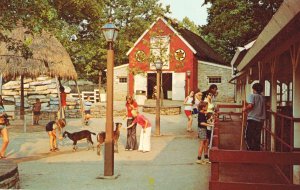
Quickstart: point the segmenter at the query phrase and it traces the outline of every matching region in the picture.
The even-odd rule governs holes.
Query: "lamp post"
[[[111,20],[110,21],[110,22],[105,24],[102,28],[105,38],[108,44],[107,57],[107,95],[106,116],[106,136],[105,143],[104,164],[104,176],[113,176],[114,174],[114,163],[113,130],[113,75],[114,59],[114,55],[113,44],[118,34],[119,29],[113,24]]]
[[[161,90],[161,79],[162,67],[162,63],[161,61],[157,61],[156,63],[155,61],[155,65],[157,73],[157,83],[156,81],[157,88],[156,105],[156,127],[155,132],[156,136],[160,136],[160,106]]]
[[[190,81],[191,72],[192,71],[188,70],[186,72],[188,80],[187,83],[187,92],[188,90],[187,94],[189,94],[190,90],[190,83],[189,85]]]

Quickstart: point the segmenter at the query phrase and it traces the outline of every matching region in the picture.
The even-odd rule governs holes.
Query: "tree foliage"
[[[206,0],[205,3],[211,3],[211,7],[208,10],[208,24],[202,27],[202,34],[207,42],[223,56],[227,62],[230,62],[235,52],[237,46],[243,46],[256,38],[266,25],[274,14],[281,4],[283,0],[230,0],[232,1],[224,0]]]
[[[181,26],[193,32],[198,35],[200,35],[201,27],[194,22],[189,19],[188,17],[184,17],[182,21],[180,23],[179,21],[179,26]]]
[[[6,30],[11,30],[19,24],[29,29],[33,34],[44,30],[48,31],[58,38],[70,55],[72,60],[79,75],[79,77],[88,79],[97,82],[99,71],[106,68],[106,43],[102,33],[101,28],[111,17],[113,21],[120,29],[119,35],[115,44],[115,49],[116,65],[127,63],[128,59],[126,53],[147,27],[159,16],[164,15],[164,13],[169,12],[168,7],[164,9],[158,0],[64,0],[0,0],[0,41],[4,41],[11,44],[16,43],[4,35],[1,31]],[[16,46],[16,51],[20,51],[24,54],[29,51],[26,47],[26,43]]]

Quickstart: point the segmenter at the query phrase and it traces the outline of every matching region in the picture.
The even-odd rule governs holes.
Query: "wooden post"
[[[21,97],[20,104],[20,119],[24,120],[24,75],[21,75],[20,83],[21,87],[20,86],[21,90],[21,95],[20,99]]]
[[[2,74],[0,74],[0,96],[2,96],[2,89],[3,79]]]
[[[61,102],[60,89],[60,84],[57,76],[55,77],[56,79],[56,83],[58,96],[59,104],[59,115],[61,119],[62,117],[62,106]]]
[[[250,76],[248,72],[246,75],[245,93],[245,98],[246,98],[252,93],[251,86],[252,88],[250,81]]]
[[[76,86],[79,99],[80,103],[80,108],[82,120],[83,123],[84,121],[84,113],[83,100],[81,96],[81,94],[76,80],[74,81]]]
[[[277,112],[277,80],[276,75],[277,71],[276,67],[277,63],[277,57],[275,57],[275,58],[271,60],[271,83],[271,111],[276,112]],[[271,115],[271,132],[275,134],[275,127],[276,117],[275,115]],[[275,151],[276,150],[275,143],[275,139],[272,135],[271,138],[271,151]]]
[[[299,64],[300,60],[300,49],[299,44],[295,44],[290,48],[290,52],[291,60],[293,67],[293,117],[296,118],[300,118],[300,107],[299,109],[300,101],[300,68]],[[300,166],[298,165],[293,167],[293,174],[295,183],[300,183]],[[299,137],[300,131],[300,123],[298,122],[294,122],[294,135],[298,135]],[[300,147],[300,140],[299,138],[295,136],[290,138],[294,138],[294,147]]]
[[[160,109],[161,105],[160,107],[161,93],[161,72],[163,72],[159,69],[158,71],[157,69],[157,89],[156,106],[156,125],[155,134],[156,136],[160,136]]]
[[[263,62],[259,61],[258,63],[259,75],[259,82],[263,87],[263,91],[265,95],[265,78],[263,74],[264,68]],[[265,130],[262,130],[261,141],[263,144],[263,150],[266,150],[266,137],[267,135]],[[264,126],[266,126],[266,120],[264,123]],[[266,102],[265,103],[266,105]]]

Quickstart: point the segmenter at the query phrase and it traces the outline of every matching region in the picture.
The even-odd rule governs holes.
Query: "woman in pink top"
[[[132,110],[132,115],[134,118],[134,119],[131,125],[130,125],[126,128],[130,128],[136,124],[136,123],[140,125],[142,128],[140,136],[140,142],[139,146],[138,151],[141,151],[145,153],[145,152],[149,152],[151,148],[150,140],[151,134],[151,124],[149,120],[143,115],[138,113],[137,110]]]

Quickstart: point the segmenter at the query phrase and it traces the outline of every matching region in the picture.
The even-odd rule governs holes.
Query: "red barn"
[[[163,62],[162,77],[162,86],[164,98],[175,100],[183,100],[190,90],[198,89],[199,72],[198,74],[198,64],[202,61],[216,65],[222,65],[227,67],[221,57],[198,35],[182,27],[175,23],[163,18],[158,18],[140,37],[135,43],[134,46],[126,53],[129,57],[129,94],[144,94],[147,98],[151,98],[153,93],[153,89],[156,84],[156,70],[154,64],[155,60],[159,59]],[[230,67],[226,68],[230,73]],[[187,76],[189,72],[191,76]]]

